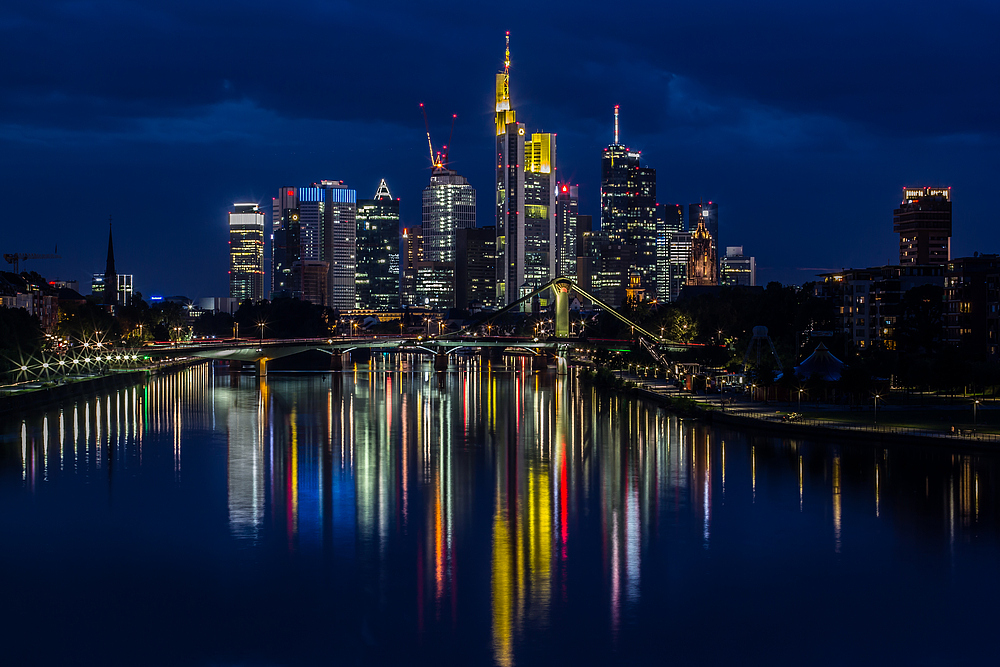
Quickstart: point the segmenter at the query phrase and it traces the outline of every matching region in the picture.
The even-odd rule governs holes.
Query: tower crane
[[[432,168],[437,169],[443,169],[448,163],[448,152],[453,134],[455,122],[457,118],[457,114],[452,114],[452,124],[448,144],[443,146],[441,150],[435,155],[431,139],[427,117],[426,110],[423,103],[419,103],[425,123],[425,128]]]
[[[60,255],[53,253],[18,253],[4,253],[3,257],[8,263],[13,265],[14,273],[19,275],[19,265],[21,261],[32,259],[61,259]]]

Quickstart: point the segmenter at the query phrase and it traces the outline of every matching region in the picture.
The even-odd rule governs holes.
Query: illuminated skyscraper
[[[456,249],[456,230],[476,227],[476,193],[465,177],[461,176],[455,171],[442,167],[434,168],[428,187],[423,190],[422,201],[422,218],[424,253],[427,261],[454,262]]]
[[[631,270],[639,274],[644,284],[655,282],[657,258],[656,253],[656,169],[640,166],[640,152],[631,150],[619,142],[618,119],[618,107],[615,106],[615,119],[614,143],[603,149],[602,159],[601,214],[601,230],[606,233],[610,243],[630,245],[633,249]],[[622,278],[623,286],[628,279],[627,272]]]
[[[517,236],[524,238],[523,272],[524,282],[532,288],[539,287],[555,277],[557,268],[556,225],[557,192],[556,173],[556,135],[549,133],[534,133],[524,145],[524,226]],[[548,295],[542,294],[540,299],[542,306],[546,305]]]
[[[656,214],[657,226],[656,240],[657,264],[656,292],[658,297],[665,300],[670,300],[670,242],[674,235],[685,231],[682,205],[657,204]]]
[[[672,235],[668,243],[669,261],[669,276],[668,293],[670,301],[676,301],[679,297],[682,289],[686,285],[688,266],[692,251],[692,236],[690,232],[679,232]]]
[[[496,235],[494,226],[463,229],[458,230],[456,245],[456,307],[461,308],[468,308],[473,301],[485,306],[492,306],[495,297]]]
[[[264,298],[264,213],[256,203],[233,203],[233,211],[229,213],[230,297],[237,299],[241,303],[248,299],[256,302]]]
[[[952,213],[951,188],[908,188],[903,189],[903,200],[899,208],[894,210],[893,223],[894,231],[900,234],[899,249],[899,265],[912,264],[946,264],[950,259],[950,240],[952,233]]]
[[[424,262],[423,230],[421,225],[402,229],[402,240],[400,252],[400,301],[402,306],[411,306],[418,305],[417,288],[417,265]]]
[[[731,246],[726,248],[726,255],[721,261],[720,283],[724,285],[737,286],[756,286],[755,265],[755,257],[744,255],[742,246]]]
[[[524,234],[525,212],[525,154],[524,125],[515,121],[515,112],[511,107],[509,89],[510,52],[508,31],[503,71],[496,74],[496,190],[497,278],[497,304],[502,306],[518,300],[518,289],[525,281],[525,271],[524,260],[526,249]]]
[[[358,201],[357,218],[356,304],[358,308],[384,309],[397,307],[399,303],[398,241],[399,235],[399,201],[393,198],[383,178],[373,199]],[[394,253],[398,254],[394,272],[391,259]]]
[[[327,297],[327,306],[339,309],[353,309],[355,305],[356,257],[356,191],[347,187],[342,181],[323,180],[308,187],[283,187],[273,201],[272,224],[272,294],[299,295],[302,289],[293,283],[292,266],[298,260],[324,261],[329,263]]]
[[[579,213],[578,185],[558,184],[557,190],[555,247],[556,253],[556,268],[555,277],[564,276],[573,278],[576,274],[577,241],[578,229],[577,221]]]

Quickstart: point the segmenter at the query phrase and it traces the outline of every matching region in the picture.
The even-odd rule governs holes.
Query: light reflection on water
[[[997,575],[974,568],[997,558],[995,495],[996,458],[991,454],[778,440],[683,420],[645,402],[599,394],[571,377],[533,372],[519,361],[496,366],[458,358],[449,373],[434,373],[422,359],[377,357],[344,373],[229,377],[205,365],[6,424],[0,483],[3,496],[46,498],[45,508],[14,501],[14,512],[44,525],[87,496],[79,484],[107,486],[107,503],[84,505],[92,518],[118,534],[150,521],[159,527],[130,532],[128,548],[141,554],[173,541],[187,568],[250,567],[259,594],[288,595],[283,577],[301,574],[318,593],[309,613],[317,619],[346,616],[336,625],[341,650],[365,661],[394,662],[416,655],[509,665],[549,662],[556,655],[584,662],[621,659],[647,661],[664,652],[709,661],[747,658],[746,646],[715,641],[716,626],[739,619],[738,632],[769,639],[768,657],[826,661],[830,652],[809,653],[860,603],[852,587],[875,588],[882,626],[909,611],[886,592],[936,581],[918,595],[931,607],[954,603],[956,575],[996,591]],[[198,637],[178,645],[183,654],[310,664],[328,649],[293,625],[286,629],[300,642],[292,653],[249,651],[256,620],[229,637]],[[47,545],[13,520],[1,524],[9,544],[20,544],[0,564],[18,564],[39,552],[80,547],[55,535]],[[956,618],[953,608],[896,631],[900,636],[978,616],[972,608]],[[235,595],[224,583],[199,582],[208,601]],[[87,544],[83,551],[98,558],[112,546]],[[193,631],[183,620],[171,619],[178,637]],[[113,617],[126,613],[109,601],[103,611]],[[86,591],[96,584],[82,576],[74,580]],[[252,604],[230,614],[261,614]],[[846,642],[845,656],[868,640]]]

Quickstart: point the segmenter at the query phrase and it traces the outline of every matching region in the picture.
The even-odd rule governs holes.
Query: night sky
[[[511,30],[513,105],[529,131],[556,132],[559,179],[580,184],[581,212],[599,217],[600,150],[612,140],[614,104],[621,105],[621,139],[657,170],[660,203],[719,202],[721,245],[741,245],[758,259],[758,284],[773,280],[799,284],[826,270],[896,262],[898,238],[892,231],[892,214],[904,185],[954,187],[953,257],[1000,250],[996,210],[1000,137],[1000,2],[811,2],[794,1],[670,3],[493,3],[174,1],[166,2],[7,0],[0,5],[0,186],[6,211],[1,252],[52,252],[56,245],[63,259],[27,261],[23,266],[51,278],[78,279],[88,293],[90,274],[104,269],[108,216],[113,214],[118,272],[135,274],[136,288],[145,295],[227,296],[227,213],[233,201],[258,201],[268,206],[278,187],[338,178],[370,198],[382,177],[400,200],[403,224],[420,224],[420,194],[431,172],[419,102],[426,103],[435,145],[446,144],[451,113],[458,114],[451,151],[452,165],[477,188],[479,225],[492,224],[494,73],[502,66],[504,31]]]

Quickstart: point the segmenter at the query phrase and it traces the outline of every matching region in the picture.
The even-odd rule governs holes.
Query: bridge
[[[316,350],[330,354],[332,370],[342,369],[344,355],[356,350],[376,350],[427,354],[434,356],[436,368],[446,368],[449,356],[466,349],[493,350],[496,357],[509,350],[532,356],[536,362],[546,362],[554,358],[560,373],[565,373],[569,354],[575,347],[618,347],[632,342],[619,340],[595,341],[570,336],[569,300],[572,294],[579,294],[631,328],[641,346],[659,363],[664,363],[660,353],[663,348],[683,349],[688,345],[667,341],[624,317],[609,305],[584,291],[569,278],[560,276],[476,323],[458,331],[435,335],[373,335],[288,339],[256,339],[252,338],[207,340],[147,345],[140,348],[116,349],[105,343],[83,343],[76,350],[35,360],[18,360],[16,371],[20,380],[30,380],[86,370],[92,372],[104,368],[140,365],[145,359],[161,359],[191,357],[228,361],[234,366],[253,364],[259,374],[266,374],[268,361]],[[546,337],[483,336],[477,330],[519,308],[549,290],[554,297],[554,334]]]

